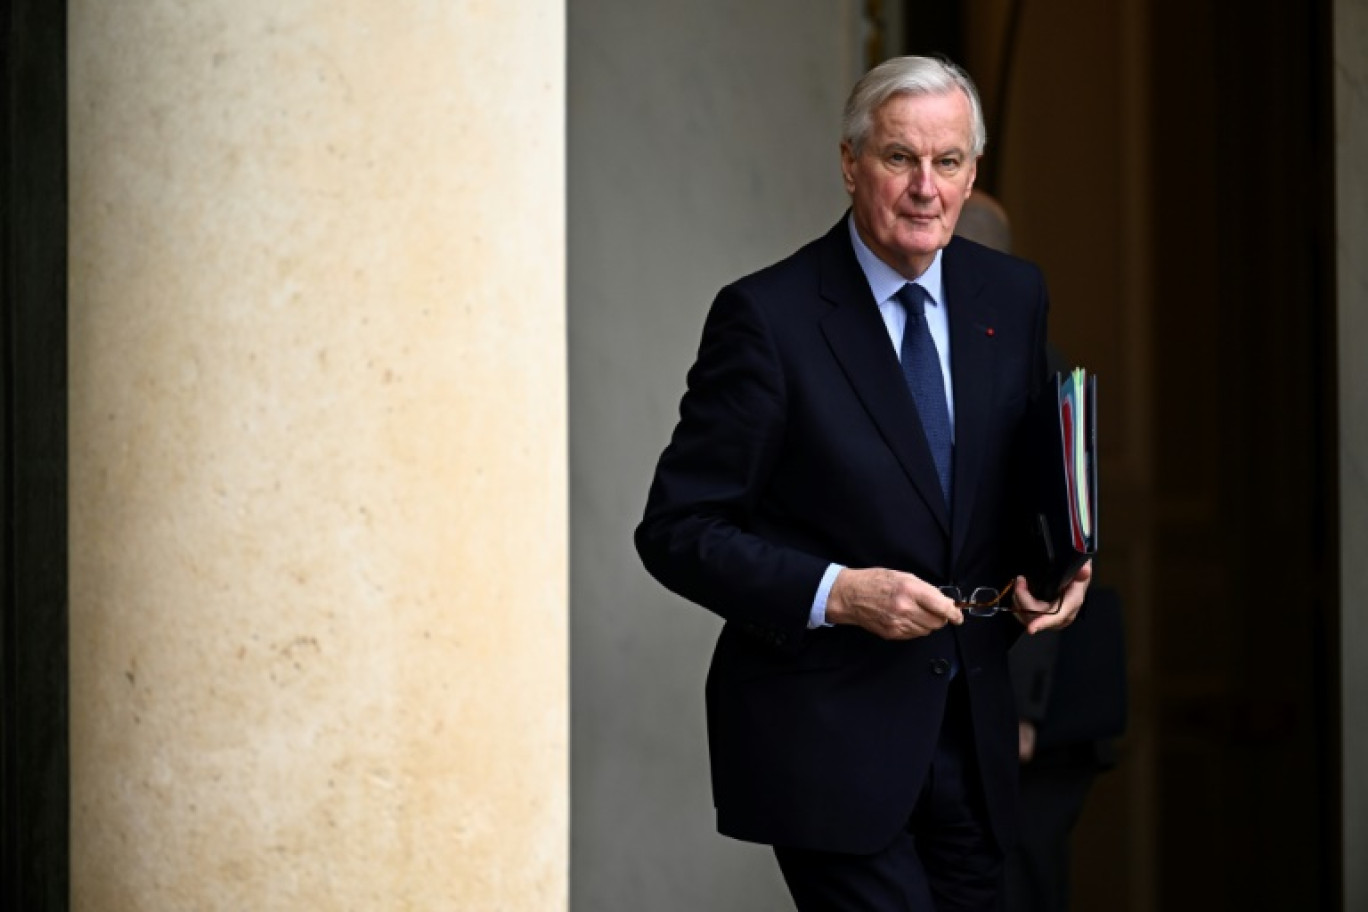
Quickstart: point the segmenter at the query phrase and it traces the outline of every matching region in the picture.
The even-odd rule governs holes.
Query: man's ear
[[[977,174],[977,165],[981,157],[977,158],[972,161],[970,172],[965,191],[965,199],[967,200],[972,192]]]
[[[841,169],[845,189],[847,193],[854,193],[854,178],[853,173],[856,162],[855,156],[848,142],[842,141],[840,145]]]

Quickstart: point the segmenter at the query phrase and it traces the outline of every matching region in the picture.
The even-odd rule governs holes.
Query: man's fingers
[[[1081,608],[1092,574],[1092,564],[1089,560],[1079,570],[1053,603],[1047,604],[1036,599],[1030,593],[1024,578],[1018,577],[1016,583],[1017,604],[1027,613],[1018,616],[1026,623],[1026,629],[1029,634],[1051,629],[1061,629],[1070,625]]]
[[[923,592],[920,605],[925,611],[940,619],[943,623],[962,624],[964,617],[963,610],[957,607],[952,599],[933,587],[926,587],[928,591]]]
[[[910,574],[898,573],[894,590],[886,608],[891,638],[908,639],[926,635],[940,629],[948,623],[962,623],[962,612],[954,606],[953,601],[935,588]]]
[[[832,622],[855,624],[885,639],[908,639],[926,635],[948,624],[963,624],[964,612],[935,587],[908,573],[883,568],[847,569],[840,571],[827,603],[827,616]]]
[[[1013,594],[1014,604],[1024,612],[1030,615],[1045,613],[1051,606],[1036,599],[1030,591],[1029,586],[1024,576],[1018,576],[1015,581]]]

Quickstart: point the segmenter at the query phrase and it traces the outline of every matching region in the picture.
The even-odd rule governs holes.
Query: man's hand
[[[911,574],[880,568],[853,569],[847,568],[840,571],[827,598],[826,618],[829,623],[857,625],[882,638],[900,640],[924,636],[949,624],[963,624],[964,613],[935,587]]]
[[[1061,629],[1072,623],[1082,604],[1093,573],[1090,560],[1082,566],[1054,603],[1041,602],[1032,596],[1024,577],[1018,577],[1015,585],[1014,598],[1015,604],[1021,611],[1016,616],[1026,627],[1028,634],[1035,634],[1046,629]],[[1056,613],[1040,614],[1053,611],[1055,605],[1060,606]],[[1037,612],[1032,614],[1024,612]]]

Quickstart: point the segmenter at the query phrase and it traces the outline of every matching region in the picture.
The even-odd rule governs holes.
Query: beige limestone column
[[[71,122],[71,695],[73,908],[79,912],[221,910],[562,910],[567,892],[567,618],[563,3],[414,0],[70,0]]]

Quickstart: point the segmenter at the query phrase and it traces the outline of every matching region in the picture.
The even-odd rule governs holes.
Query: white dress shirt
[[[855,255],[877,304],[896,356],[900,356],[901,344],[907,321],[906,309],[896,295],[909,281],[874,254],[864,242],[856,229],[852,215],[846,219]],[[944,294],[942,267],[942,251],[938,250],[931,264],[915,281],[927,294],[926,318],[929,331],[938,352],[953,440],[955,413],[950,361],[949,324]],[[825,613],[829,593],[843,565],[833,563],[828,566],[816,592],[809,616],[809,628],[826,626]]]

